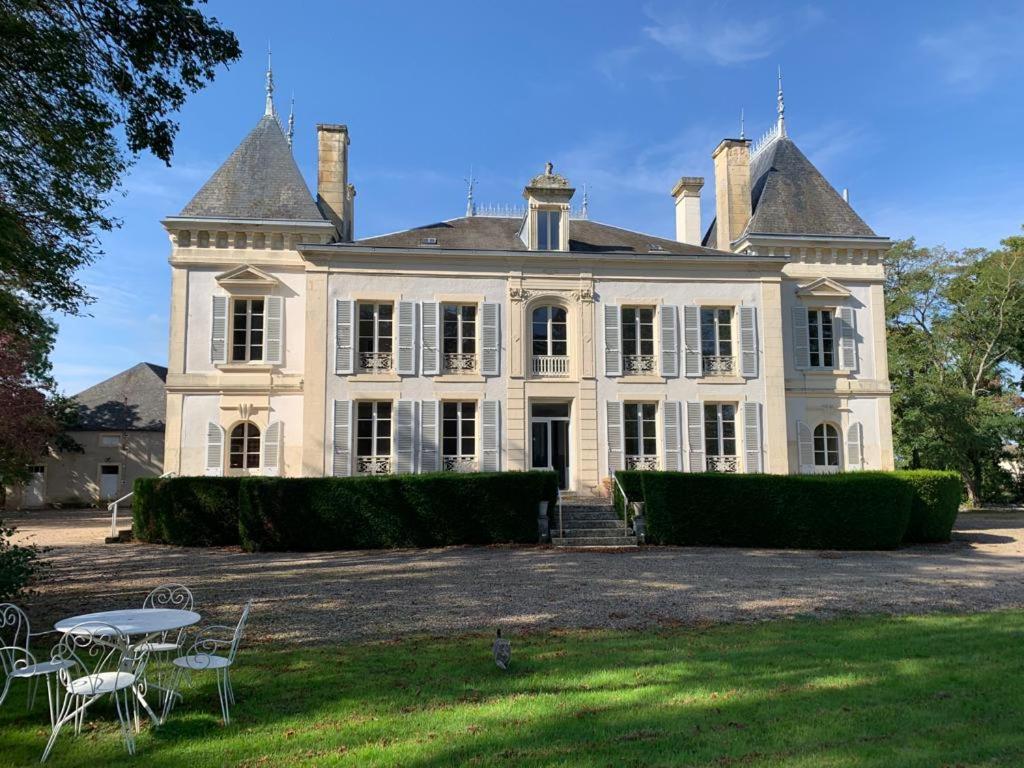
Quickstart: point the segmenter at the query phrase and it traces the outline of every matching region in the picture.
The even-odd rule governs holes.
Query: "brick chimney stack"
[[[351,242],[353,228],[352,213],[354,190],[350,191],[348,180],[348,152],[349,138],[347,126],[335,124],[317,124],[318,152],[318,172],[317,195],[318,203],[321,209],[334,225],[340,242]]]
[[[743,233],[751,217],[750,154],[750,141],[745,139],[724,139],[712,153],[715,177],[716,220],[717,243],[708,244],[720,250],[731,251],[733,242]]]

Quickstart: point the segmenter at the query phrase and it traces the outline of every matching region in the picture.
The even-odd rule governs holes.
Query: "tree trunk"
[[[916,447],[912,449],[911,469],[921,469],[920,451]]]
[[[983,485],[983,469],[981,461],[976,458],[972,460],[972,471],[976,497],[976,501],[971,506],[977,506],[980,504],[981,500]]]

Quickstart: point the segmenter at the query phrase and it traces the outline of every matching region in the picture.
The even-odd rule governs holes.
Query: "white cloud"
[[[1015,77],[1020,75],[1012,65],[1024,58],[1020,44],[1020,38],[1024,22],[1024,13],[1019,13],[1015,16],[996,16],[959,25],[943,30],[936,30],[922,36],[919,42],[921,49],[939,63],[940,72],[946,84],[959,91],[970,93],[983,91],[1005,71]]]

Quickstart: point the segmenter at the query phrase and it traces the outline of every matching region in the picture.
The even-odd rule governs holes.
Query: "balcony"
[[[478,361],[476,353],[445,353],[442,360],[444,373],[454,375],[476,373],[478,366]]]
[[[359,475],[382,475],[391,474],[392,463],[390,456],[358,456],[356,462],[356,470]]]
[[[727,456],[723,455],[713,456],[706,456],[706,472],[737,473],[739,470],[738,456]]]
[[[393,353],[389,352],[359,352],[359,366],[360,372],[373,374],[376,373],[386,373],[392,371],[393,359]]]
[[[653,375],[657,374],[657,363],[656,356],[652,355],[623,355],[623,375]]]
[[[444,456],[442,464],[444,471],[459,472],[475,472],[479,470],[475,456]]]
[[[532,370],[533,376],[548,378],[567,377],[569,374],[569,356],[543,355],[534,355],[532,359]]]
[[[626,456],[625,461],[625,468],[628,470],[636,470],[653,471],[658,470],[659,466],[658,458],[655,456]]]
[[[702,356],[703,374],[706,376],[734,376],[736,371],[735,357],[731,356],[706,355]]]

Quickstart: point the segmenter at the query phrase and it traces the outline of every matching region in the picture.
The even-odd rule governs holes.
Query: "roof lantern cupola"
[[[527,209],[519,235],[530,250],[551,251],[569,251],[570,204],[575,190],[570,184],[567,178],[555,172],[553,163],[547,162],[543,173],[533,177],[524,189],[523,195],[527,205]]]

